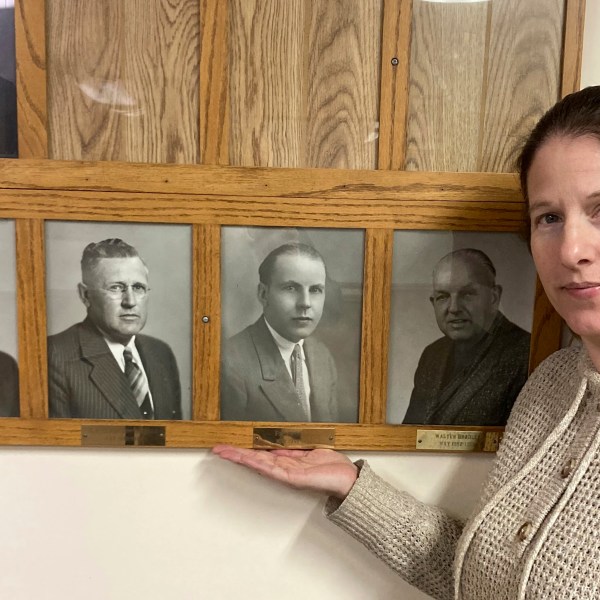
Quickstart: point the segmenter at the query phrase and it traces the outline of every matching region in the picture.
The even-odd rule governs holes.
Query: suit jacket
[[[0,157],[17,157],[17,117],[16,88],[14,84],[10,81],[0,77]]]
[[[12,417],[19,416],[19,388],[18,369],[16,361],[6,353],[0,352],[0,417]]]
[[[226,420],[287,421],[306,421],[305,414],[284,361],[263,317],[225,342],[223,346],[221,362],[221,419]],[[337,373],[333,359],[328,349],[320,342],[313,338],[306,338],[303,345],[311,388],[311,420],[317,422],[336,422],[339,417],[337,397]]]
[[[144,419],[125,375],[120,368],[103,337],[90,320],[86,320],[48,338],[49,384],[49,409],[50,417],[66,418],[123,419]],[[135,344],[143,363],[152,396],[155,419],[181,419],[181,393],[178,369],[174,355],[166,343],[146,335],[136,335]]]
[[[470,425],[504,425],[516,398],[527,378],[530,341],[530,334],[505,318],[502,314],[498,313],[489,332],[473,350],[473,359],[469,366],[445,383],[444,376],[453,359],[454,342],[446,337],[439,339],[424,349],[414,377],[414,387],[403,423],[422,424]]]

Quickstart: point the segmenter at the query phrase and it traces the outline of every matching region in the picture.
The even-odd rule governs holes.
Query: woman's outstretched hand
[[[332,450],[323,449],[309,450],[256,450],[240,448],[226,445],[219,445],[213,448],[213,453],[227,460],[244,465],[270,478],[287,484],[295,488],[319,491],[344,499],[352,487],[358,476],[358,468],[344,455]]]

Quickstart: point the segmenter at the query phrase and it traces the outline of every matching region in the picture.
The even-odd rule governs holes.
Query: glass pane
[[[387,416],[389,423],[464,425],[503,425],[515,399],[527,376],[535,284],[535,270],[526,243],[515,234],[459,232],[395,232]]]
[[[233,166],[322,167],[376,169],[381,41],[382,0],[285,0],[229,0],[229,89],[231,105],[229,128],[229,160]]]
[[[17,138],[17,126],[16,83],[15,40],[14,13],[14,0],[0,0],[0,158],[18,157]]]
[[[16,298],[16,266],[15,243],[15,230],[13,221],[0,220],[0,417],[19,416],[19,398],[18,373],[16,361],[18,354]]]
[[[48,117],[50,158],[58,159],[109,160],[170,163],[197,163],[198,159],[199,2],[195,0],[151,0],[140,2],[101,0],[90,2],[74,2],[70,0],[47,0]]]
[[[190,226],[110,223],[46,222],[47,293],[50,417],[190,419],[191,411],[191,230]],[[135,368],[129,362],[124,347],[130,348]],[[136,370],[141,371],[145,377],[136,377]],[[83,255],[88,244],[95,246]]]
[[[364,231],[293,228],[224,227],[222,233],[222,347],[221,411],[223,420],[357,422],[358,416],[364,242]],[[296,344],[302,346],[299,360],[305,364],[301,369],[292,355]]]
[[[414,0],[411,48],[406,163],[407,170],[447,171],[510,172],[515,170],[514,163],[523,139],[539,118],[559,98],[564,12],[565,0],[492,0],[470,1]]]

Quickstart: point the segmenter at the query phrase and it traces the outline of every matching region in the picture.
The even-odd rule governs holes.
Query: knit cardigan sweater
[[[486,600],[542,599],[579,600],[600,599],[600,376],[584,350],[571,348],[555,353],[536,370],[523,389],[513,409],[492,470],[473,516],[465,523],[451,517],[438,508],[425,505],[385,483],[363,462],[358,480],[345,501],[329,500],[326,509],[330,519],[356,538],[410,583],[437,599]]]

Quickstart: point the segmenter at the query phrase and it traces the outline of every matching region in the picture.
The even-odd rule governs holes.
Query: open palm
[[[308,489],[324,492],[344,499],[357,478],[357,467],[344,455],[332,450],[323,449],[309,450],[253,450],[224,445],[214,447],[212,452],[227,460],[244,465],[272,479],[282,482],[299,489]]]

